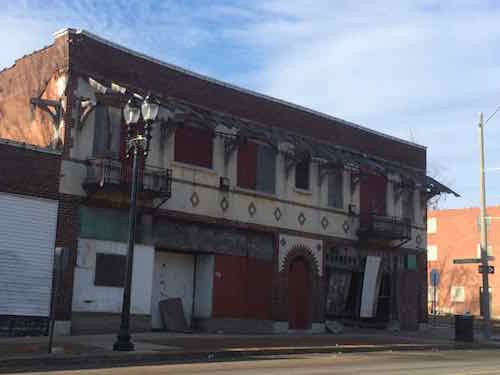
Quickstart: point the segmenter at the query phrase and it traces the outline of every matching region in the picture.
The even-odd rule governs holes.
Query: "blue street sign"
[[[440,274],[438,269],[432,269],[430,273],[431,285],[434,287],[438,286],[440,279]]]

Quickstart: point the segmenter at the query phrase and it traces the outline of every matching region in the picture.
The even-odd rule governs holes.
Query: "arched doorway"
[[[308,265],[306,259],[299,257],[294,260],[290,266],[288,277],[288,289],[289,311],[289,329],[307,329],[309,322],[309,284]]]

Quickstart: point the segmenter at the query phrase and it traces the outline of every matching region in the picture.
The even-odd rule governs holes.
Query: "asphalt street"
[[[308,355],[262,358],[237,362],[199,363],[175,365],[153,365],[87,370],[50,371],[50,374],[67,375],[87,374],[92,375],[106,375],[110,374],[127,375],[196,374],[243,374],[247,375],[262,374],[290,375],[299,374],[434,374],[444,375],[451,374],[457,375],[470,374],[478,375],[500,374],[500,350],[455,350],[451,351],[382,352],[358,354]],[[47,374],[47,372],[32,372],[28,374]]]

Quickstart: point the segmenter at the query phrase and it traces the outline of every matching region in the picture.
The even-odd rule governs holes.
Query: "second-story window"
[[[237,185],[243,188],[255,190],[272,194],[275,194],[275,178],[276,152],[271,146],[250,142],[240,146],[238,150],[237,163]]]
[[[177,129],[175,133],[174,160],[180,162],[207,168],[212,168],[213,150],[213,134],[210,130],[196,127],[186,126]]]
[[[110,107],[99,104],[94,108],[94,139],[93,152],[94,156],[118,156],[120,152],[121,112],[119,108]]]
[[[336,208],[343,208],[343,170],[336,170],[328,175],[328,206]]]
[[[310,182],[310,156],[308,155],[301,161],[295,166],[295,187],[298,189],[309,190]]]
[[[414,220],[415,213],[414,212],[414,192],[412,191],[407,191],[403,194],[402,199],[402,217],[409,220],[411,222],[415,221]]]

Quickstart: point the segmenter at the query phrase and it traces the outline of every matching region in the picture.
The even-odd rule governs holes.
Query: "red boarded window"
[[[237,185],[243,188],[255,190],[273,194],[275,193],[275,175],[276,151],[271,147],[267,145],[259,144],[253,142],[249,142],[240,146],[238,150],[237,167]]]
[[[237,183],[239,187],[255,190],[257,181],[257,153],[258,145],[254,143],[250,142],[241,146],[238,150],[237,167]]]
[[[175,144],[174,157],[175,161],[207,168],[212,168],[213,150],[213,134],[210,130],[194,127],[186,126],[177,129],[175,133]]]
[[[369,220],[370,215],[374,214],[384,216],[386,213],[386,204],[387,178],[384,176],[364,173],[361,178],[360,189],[360,206],[361,222]]]

